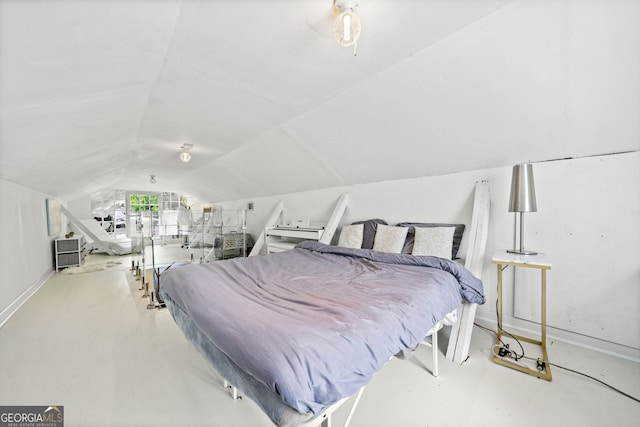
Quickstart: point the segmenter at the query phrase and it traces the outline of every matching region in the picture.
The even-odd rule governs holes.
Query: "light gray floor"
[[[221,383],[221,379],[183,337],[167,310],[148,309],[130,269],[130,257],[113,258],[123,263],[102,271],[72,275],[57,273],[0,329],[0,405],[64,405],[65,426],[270,426],[268,418],[249,400],[232,401]],[[430,348],[420,348],[410,360],[392,360],[374,378],[366,389],[351,426],[636,426],[640,417],[640,404],[584,377],[558,369],[553,369],[553,382],[547,382],[490,362],[493,335],[475,327],[469,360],[460,366],[441,358],[439,378],[431,377]],[[552,362],[589,374],[640,398],[640,366],[636,363],[559,342],[549,342],[549,356]],[[180,258],[185,252],[165,247],[157,261]],[[343,406],[334,417],[335,425],[341,425],[349,410]],[[104,262],[108,257],[88,256],[87,264]]]

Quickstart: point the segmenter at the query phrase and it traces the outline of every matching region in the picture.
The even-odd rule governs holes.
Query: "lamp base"
[[[520,250],[513,249],[505,251],[508,253],[523,255],[537,255],[538,253],[538,252],[527,250]]]

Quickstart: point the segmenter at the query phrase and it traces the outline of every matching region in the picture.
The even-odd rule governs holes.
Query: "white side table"
[[[277,226],[265,228],[265,240],[267,248],[267,253],[283,252],[293,249],[296,245],[302,241],[307,240],[319,241],[325,231],[323,226],[314,227],[310,226],[306,227],[286,226],[275,225]]]
[[[498,313],[498,344],[500,344],[499,340],[504,330],[501,328],[502,324],[502,271],[507,266],[512,266],[515,268],[530,268],[539,269],[541,273],[541,340],[536,340],[531,338],[508,333],[508,335],[529,343],[540,346],[542,351],[544,364],[543,368],[538,370],[534,370],[509,361],[494,355],[493,361],[498,364],[509,367],[546,380],[551,381],[552,379],[546,345],[546,272],[551,269],[551,263],[547,258],[545,254],[529,255],[523,255],[510,253],[503,251],[495,254],[492,259],[492,263],[497,264],[497,291],[498,305],[497,309]]]

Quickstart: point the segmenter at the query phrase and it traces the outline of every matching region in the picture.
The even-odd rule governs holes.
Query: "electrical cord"
[[[529,367],[517,361],[523,357],[519,356],[516,360],[516,353],[512,350],[509,349],[508,344],[504,346],[499,344],[492,345],[492,352],[495,357],[507,358],[512,359],[509,362],[528,369]],[[496,348],[498,350],[496,353]]]
[[[525,355],[524,349],[520,341],[513,335],[502,327],[500,316],[498,316],[498,302],[496,299],[496,315],[498,326],[498,331],[501,331],[516,341],[520,347],[521,350],[521,354],[514,353],[514,357],[515,361],[517,361]],[[500,338],[498,334],[496,334],[501,343],[505,344],[504,343]],[[505,346],[508,348],[508,345]],[[503,271],[505,267],[504,266]]]
[[[500,316],[498,316],[498,300],[496,299],[495,307],[496,311],[496,315],[498,326],[498,330],[504,333],[509,336],[517,342],[521,350],[521,354],[519,355],[514,352],[512,354],[515,361],[517,361],[525,355],[524,349],[520,341],[513,335],[502,327]],[[500,335],[496,334],[499,340],[504,344],[504,342],[500,339]],[[509,265],[505,265],[502,269],[503,272]],[[509,348],[508,344],[504,347]]]
[[[525,356],[524,348],[521,342],[511,333],[503,329],[501,322],[500,316],[498,316],[498,302],[496,298],[496,314],[498,330],[515,340],[519,345],[521,352],[520,354],[509,348],[509,344],[503,342],[499,333],[491,329],[478,324],[474,322],[474,325],[489,332],[494,334],[502,345],[497,344],[493,345],[491,349],[495,357],[506,357],[512,359],[511,363],[514,363],[520,366],[527,367],[517,361],[523,358],[529,360],[536,361],[536,365],[539,370],[543,370],[546,365],[553,366],[585,377],[595,381],[616,392],[639,403],[640,399],[618,389],[592,376],[572,369],[561,366],[539,358],[535,359],[531,357]],[[502,270],[506,269],[509,266],[504,266]],[[499,351],[496,353],[496,348]]]
[[[518,360],[523,358],[529,360],[536,361],[538,365],[544,367],[545,364],[574,373],[595,381],[616,392],[628,398],[640,403],[640,399],[637,398],[621,390],[614,387],[609,384],[590,375],[538,358],[537,359],[524,355],[524,350],[522,351],[522,355],[518,355],[512,350],[501,340],[499,335],[496,331],[478,324],[474,322],[474,325],[495,335],[502,345],[494,344],[491,349],[494,356],[501,357],[506,357],[514,359],[516,363]],[[498,353],[495,352],[496,348],[498,348]],[[520,362],[516,364],[523,366]]]
[[[584,373],[568,368],[546,361],[544,362],[551,366],[571,372],[577,374],[584,376],[601,384],[621,394],[626,397],[631,399],[639,403],[640,403],[640,399],[639,399],[608,384],[594,377]],[[529,357],[525,357],[526,359],[535,360],[535,359]]]

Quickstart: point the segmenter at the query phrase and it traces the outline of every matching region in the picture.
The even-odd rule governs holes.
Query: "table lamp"
[[[536,255],[537,252],[524,249],[524,212],[536,212],[537,210],[532,163],[526,163],[524,164],[518,164],[513,167],[509,206],[509,212],[519,213],[520,230],[519,235],[519,249],[507,250],[510,253],[525,255]]]

